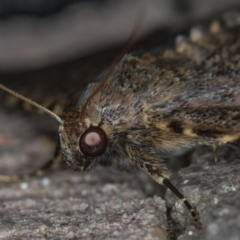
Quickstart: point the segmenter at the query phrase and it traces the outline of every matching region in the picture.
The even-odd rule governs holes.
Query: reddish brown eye
[[[97,126],[90,126],[81,136],[79,142],[79,146],[81,151],[85,156],[90,157],[97,157],[103,154],[107,148],[108,142],[107,136],[103,129]]]

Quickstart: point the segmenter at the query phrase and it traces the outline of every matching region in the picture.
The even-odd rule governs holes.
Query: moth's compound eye
[[[97,157],[103,154],[105,151],[107,147],[108,143],[107,135],[106,134],[102,128],[97,126],[90,126],[81,136],[79,142],[79,146],[81,151],[85,156],[90,157]]]

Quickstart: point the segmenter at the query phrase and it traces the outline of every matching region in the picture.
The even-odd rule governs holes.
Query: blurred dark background
[[[50,0],[0,0],[0,73],[25,72],[32,70],[42,69],[46,67],[64,63],[107,49],[120,44],[124,44],[134,28],[134,23],[140,10],[144,9],[146,17],[142,21],[142,36],[146,36],[151,33],[164,29],[169,29],[177,32],[194,23],[206,18],[209,18],[228,9],[231,9],[240,4],[240,0],[130,0]],[[162,34],[162,38],[167,37]]]

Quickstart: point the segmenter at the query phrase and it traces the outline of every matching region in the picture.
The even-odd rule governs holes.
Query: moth
[[[59,149],[55,154],[56,158],[60,151],[62,159],[74,170],[86,172],[94,168],[99,164],[108,164],[114,161],[120,169],[129,169],[137,167],[149,174],[157,183],[163,184],[182,200],[191,213],[196,227],[200,230],[201,226],[197,211],[179,191],[169,182],[170,174],[165,164],[166,154],[183,147],[191,147],[197,145],[203,145],[216,146],[224,144],[239,148],[240,132],[240,13],[227,13],[219,20],[212,22],[208,31],[204,31],[199,28],[192,28],[189,38],[181,36],[177,37],[175,49],[165,51],[162,55],[158,56],[148,53],[137,56],[133,54],[128,54],[115,61],[99,82],[89,84],[79,98],[75,106],[65,113],[63,118],[48,109],[0,84],[0,88],[33,105],[43,110],[57,120],[59,124]],[[54,162],[53,158],[39,170],[32,174],[39,175]],[[20,179],[20,177],[13,177],[1,176],[0,180]]]

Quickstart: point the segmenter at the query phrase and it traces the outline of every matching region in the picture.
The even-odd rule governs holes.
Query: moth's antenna
[[[63,122],[63,120],[57,115],[48,109],[33,101],[32,100],[25,97],[1,84],[0,83],[0,88],[9,93],[26,102],[36,107],[37,108],[42,110],[48,114],[52,117],[55,118],[61,125]]]
[[[145,16],[146,12],[146,8],[141,8],[137,16],[137,18],[135,22],[135,26],[127,42],[115,59],[113,61],[107,71],[103,79],[102,80],[95,89],[86,100],[82,108],[80,115],[80,121],[82,121],[83,116],[87,106],[91,100],[100,90],[105,84],[113,72],[116,66],[121,60],[123,57],[130,49],[136,41],[140,32],[142,26],[142,22]]]

